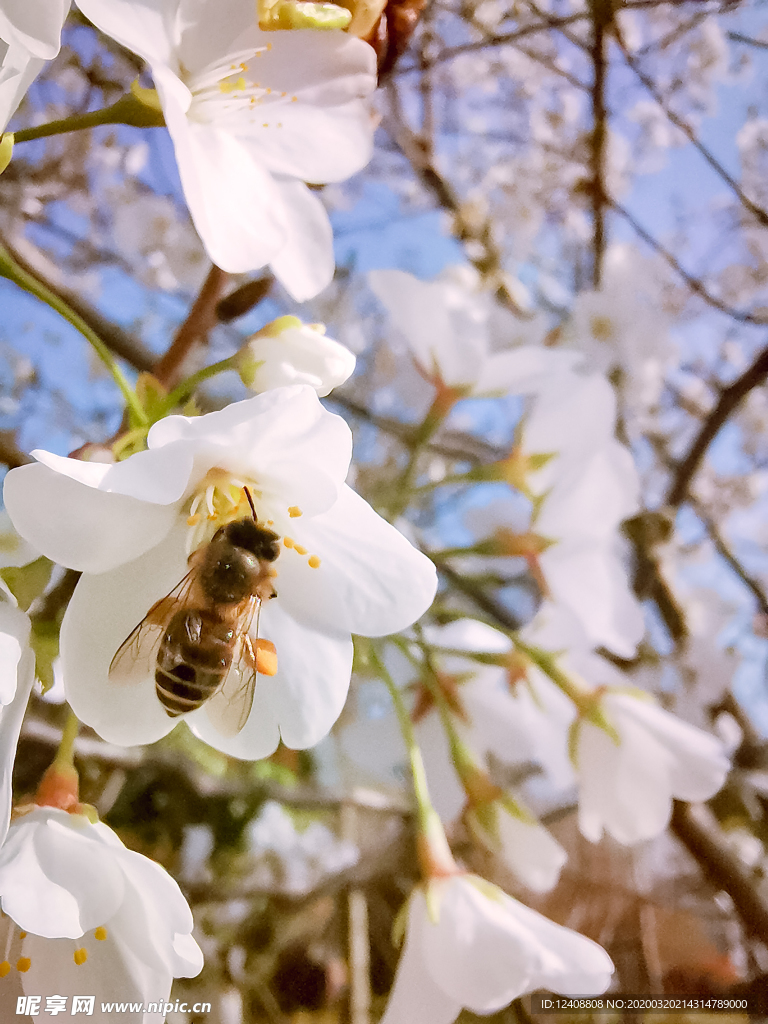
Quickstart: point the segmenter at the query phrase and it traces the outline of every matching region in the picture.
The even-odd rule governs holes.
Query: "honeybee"
[[[264,600],[275,597],[273,564],[279,553],[279,535],[259,524],[249,491],[245,490],[253,517],[236,520],[220,528],[211,540],[189,556],[190,571],[168,595],[156,602],[119,648],[110,665],[109,680],[118,683],[137,683],[144,674],[137,670],[137,662],[144,662],[148,673],[154,671],[156,695],[169,717],[175,718],[206,704],[209,718],[223,735],[237,735],[245,725],[252,706],[257,674],[274,675],[278,667],[274,647],[269,641],[251,639],[249,630]]]

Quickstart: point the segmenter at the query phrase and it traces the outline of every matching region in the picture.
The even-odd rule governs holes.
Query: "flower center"
[[[260,80],[258,58],[273,47],[271,42],[262,47],[229,55],[224,60],[212,63],[196,74],[184,76],[193,98],[187,117],[201,123],[215,123],[217,127],[237,129],[241,131],[249,125],[282,128],[279,111],[285,104],[298,101],[298,97],[285,91],[275,90]]]
[[[207,473],[192,496],[188,508],[187,523],[188,529],[186,549],[188,555],[210,541],[218,529],[234,521],[250,518],[254,513],[259,524],[268,528],[281,537],[283,546],[302,558],[306,556],[309,568],[319,568],[322,560],[285,533],[288,522],[302,517],[302,511],[296,504],[279,509],[267,508],[258,485],[251,479],[238,477],[216,466]]]

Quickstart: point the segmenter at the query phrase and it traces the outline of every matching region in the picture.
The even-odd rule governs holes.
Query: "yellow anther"
[[[307,554],[307,549],[300,545],[296,544],[295,543],[294,548],[298,554],[303,556]]]
[[[75,950],[73,956],[75,964],[79,966],[83,965],[88,959],[88,954],[86,949],[81,947],[81,948]]]
[[[199,522],[200,518],[199,512],[194,514],[187,517],[187,525],[192,526],[196,525]]]
[[[297,506],[292,506],[288,508],[289,517],[293,518],[300,517],[302,513],[301,509]]]
[[[283,91],[282,93],[281,91],[281,97],[283,98],[287,96],[287,91]]]
[[[298,96],[295,95],[291,97],[291,102],[297,102],[298,100]]]
[[[17,960],[16,966],[17,970],[22,973],[26,973],[31,967],[31,959],[26,957],[22,957]]]
[[[27,932],[25,931],[21,931],[19,934],[19,938],[22,939],[26,938],[27,934]]]
[[[11,964],[6,960],[0,963],[0,978],[7,976],[11,969]]]
[[[292,538],[286,536],[283,539],[284,546],[287,548],[293,548],[295,543]]]
[[[107,931],[105,927],[101,926],[95,930],[94,934],[96,939],[100,941],[106,940],[107,936]]]
[[[269,127],[269,124],[264,122],[262,126],[266,128]]]
[[[312,555],[308,560],[309,567],[314,568],[318,568],[321,564],[321,560],[317,555]]]
[[[269,96],[272,92],[272,89],[268,87],[266,90],[266,92]]]
[[[208,514],[207,519],[209,521],[213,521],[217,519],[218,518],[217,513],[213,512]]]
[[[248,67],[247,63],[244,62],[240,63],[239,68],[244,72],[248,71]]]
[[[272,46],[271,42],[268,42],[266,46],[267,51],[271,51],[272,50]]]

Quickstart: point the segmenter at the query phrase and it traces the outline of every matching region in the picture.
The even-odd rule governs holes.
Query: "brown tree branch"
[[[768,375],[768,346],[760,352],[748,369],[732,383],[723,389],[716,404],[703,422],[697,435],[685,456],[678,464],[666,496],[666,504],[675,508],[685,501],[690,484],[700,465],[709,446],[727,420],[738,407],[750,391],[764,383]]]
[[[672,831],[694,857],[710,880],[718,887],[729,894],[741,919],[749,933],[768,944],[768,905],[761,895],[755,878],[724,840],[719,824],[713,813],[703,804],[692,805],[675,800],[671,823]]]
[[[605,97],[607,70],[606,47],[606,32],[612,19],[612,8],[605,0],[592,0],[590,7],[592,19],[592,33],[591,56],[593,67],[593,81],[591,93],[593,127],[590,140],[590,163],[592,178],[590,188],[593,223],[593,234],[592,253],[593,257],[592,280],[594,289],[599,289],[601,284],[603,259],[606,246],[605,208],[606,204],[605,173],[605,159],[608,125],[608,117]]]
[[[0,242],[8,251],[16,263],[27,273],[34,277],[65,302],[98,336],[113,353],[124,360],[139,371],[150,370],[154,364],[156,357],[136,337],[107,318],[75,292],[52,281],[41,271],[40,267],[21,255],[17,248],[4,236],[0,236]]]
[[[760,611],[763,615],[768,617],[768,598],[761,584],[752,576],[748,572],[735,555],[728,545],[714,520],[710,517],[701,502],[689,496],[689,500],[697,515],[704,525],[718,553],[741,580],[754,597]]]
[[[166,386],[174,386],[178,381],[180,371],[184,361],[191,350],[197,344],[205,344],[211,330],[219,321],[216,311],[230,275],[213,264],[185,320],[178,329],[170,346],[166,352],[153,368],[154,375]]]

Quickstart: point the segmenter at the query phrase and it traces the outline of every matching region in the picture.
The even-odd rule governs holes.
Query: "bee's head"
[[[275,561],[280,553],[279,536],[274,532],[260,525],[252,519],[242,519],[228,524],[219,531],[231,544],[244,549],[260,560]]]

